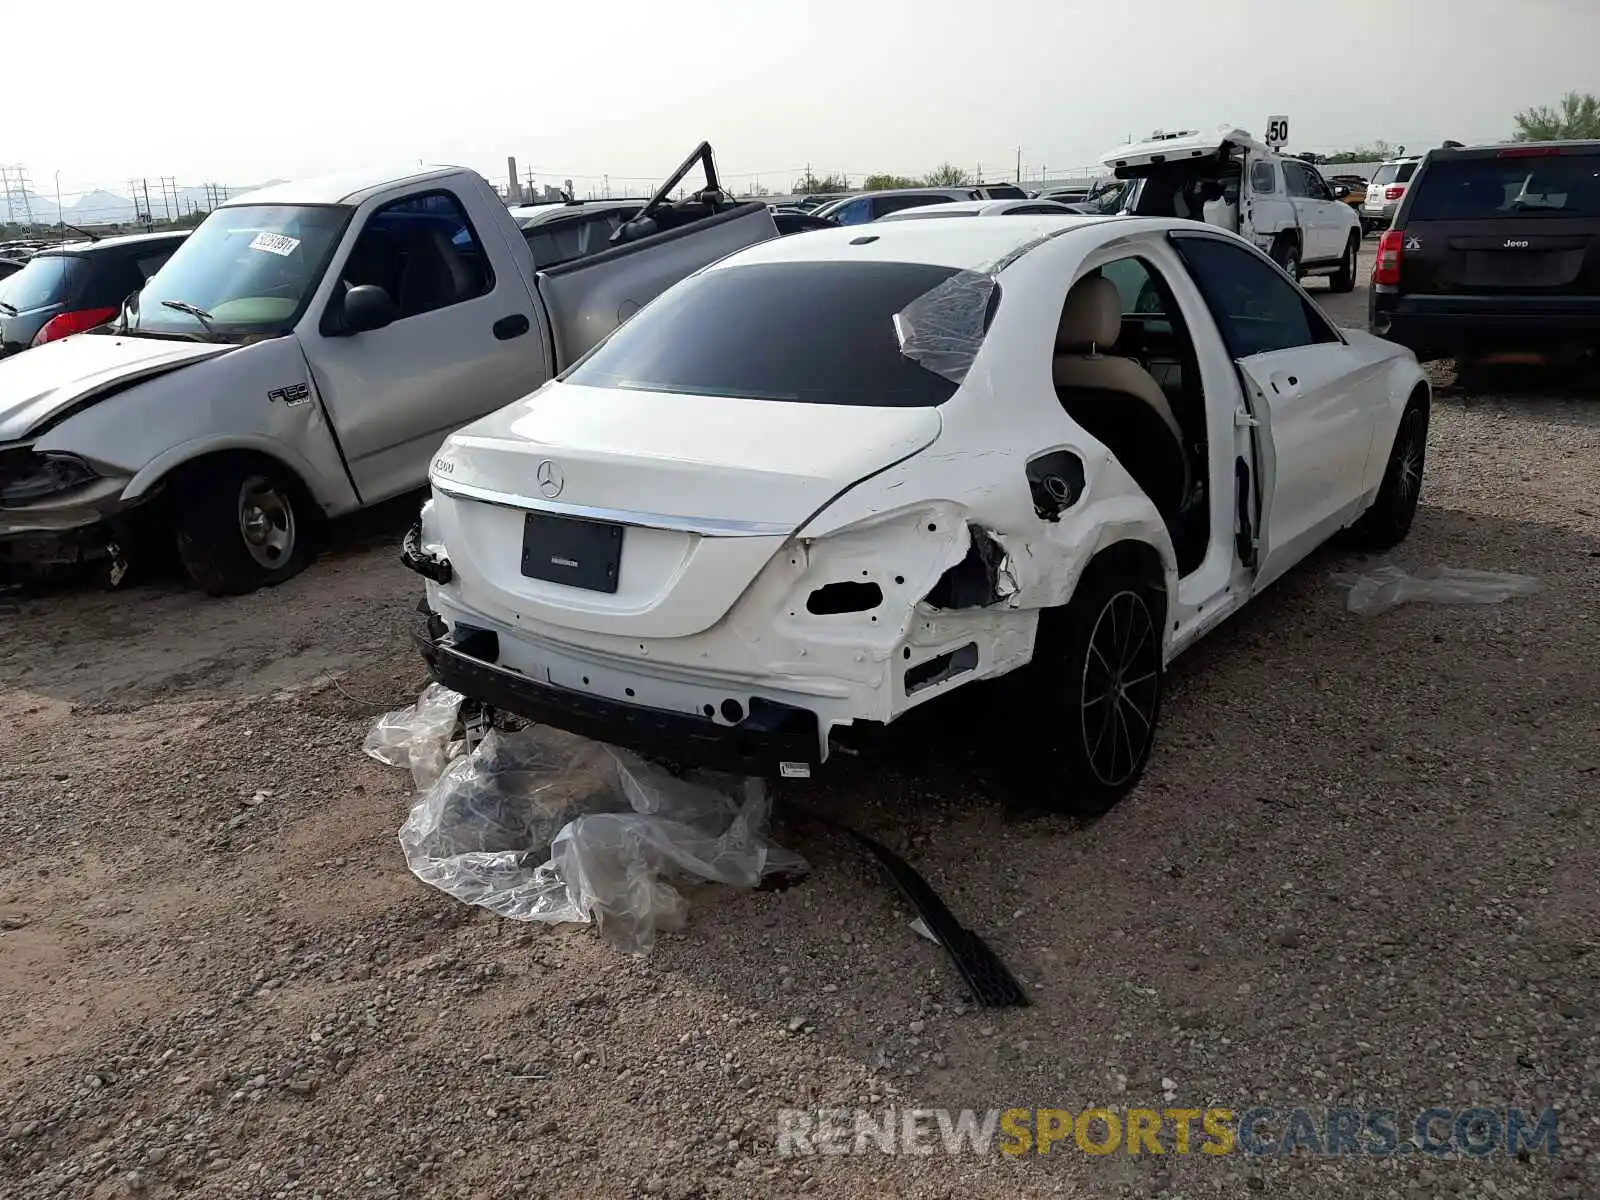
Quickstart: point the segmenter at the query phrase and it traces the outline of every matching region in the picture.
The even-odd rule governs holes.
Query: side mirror
[[[393,323],[399,316],[398,308],[385,290],[375,285],[359,285],[349,289],[343,300],[343,327],[348,334],[357,334],[377,330]]]
[[[1335,185],[1333,188],[1333,194],[1336,199],[1346,199],[1350,194],[1349,188],[1344,185]]]

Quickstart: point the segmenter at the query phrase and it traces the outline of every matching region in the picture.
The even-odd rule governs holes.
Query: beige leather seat
[[[1182,430],[1159,384],[1137,361],[1103,354],[1102,348],[1113,346],[1120,336],[1122,320],[1121,297],[1112,282],[1094,274],[1077,282],[1066,297],[1056,337],[1053,377],[1056,388],[1094,393],[1098,396],[1114,394],[1117,402],[1135,410],[1127,413],[1129,427],[1149,426],[1152,418],[1168,431],[1175,447],[1151,447],[1151,458],[1180,464],[1181,478],[1160,482],[1159,492],[1167,496],[1175,488],[1180,499],[1189,493],[1190,477]],[[1126,435],[1109,442],[1103,427],[1116,416],[1107,413],[1103,402],[1093,405],[1099,416],[1092,423],[1069,402],[1068,411],[1115,452],[1124,465],[1147,490],[1151,490],[1148,480],[1117,448],[1130,444]],[[1162,507],[1161,497],[1152,492],[1152,497]]]

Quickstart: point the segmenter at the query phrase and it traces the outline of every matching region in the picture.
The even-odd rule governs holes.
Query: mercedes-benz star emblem
[[[553,499],[559,496],[564,486],[564,480],[561,470],[552,460],[547,459],[540,462],[536,471],[536,478],[540,491],[546,498]]]

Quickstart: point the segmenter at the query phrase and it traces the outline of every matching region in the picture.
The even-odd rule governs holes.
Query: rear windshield
[[[1600,217],[1600,153],[1579,155],[1444,159],[1431,163],[1412,201],[1411,220],[1470,220],[1535,216]]]
[[[936,406],[951,398],[959,385],[902,354],[894,319],[901,310],[957,274],[954,268],[917,263],[816,261],[756,264],[709,271],[688,279],[643,309],[563,376],[574,385],[810,403],[902,407]]]
[[[81,259],[70,255],[47,255],[32,258],[23,269],[0,282],[0,303],[21,312],[65,302],[83,269]]]
[[[1406,183],[1410,181],[1418,164],[1413,162],[1398,164],[1385,164],[1380,166],[1373,175],[1371,180],[1372,184]]]

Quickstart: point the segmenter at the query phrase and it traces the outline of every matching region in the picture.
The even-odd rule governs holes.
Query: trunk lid
[[[1600,295],[1600,144],[1585,153],[1513,147],[1494,152],[1457,155],[1430,162],[1418,178],[1397,226],[1404,230],[1400,291],[1448,295]]]
[[[641,637],[687,636],[716,624],[777,551],[812,515],[851,485],[928,447],[941,431],[937,408],[815,404],[580,386],[559,382],[458,432],[447,441],[431,471],[440,535],[472,604],[490,613],[594,632],[622,632]]]

